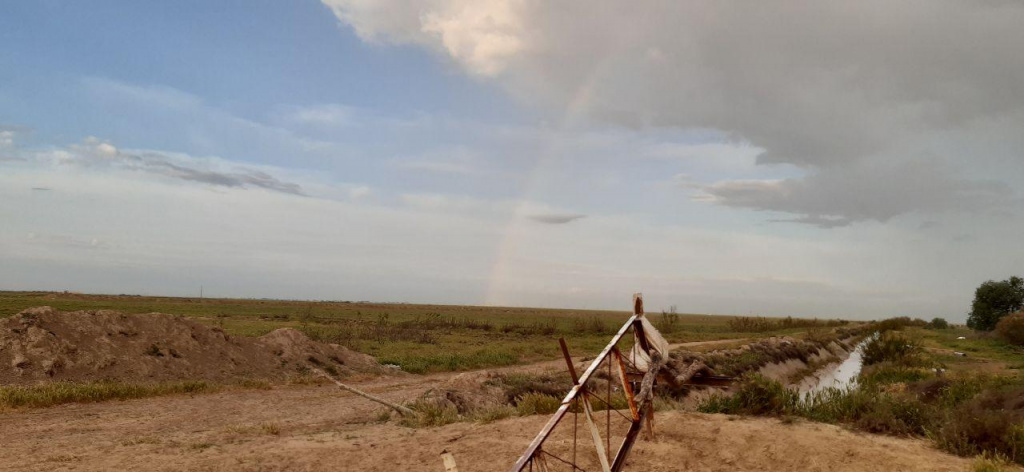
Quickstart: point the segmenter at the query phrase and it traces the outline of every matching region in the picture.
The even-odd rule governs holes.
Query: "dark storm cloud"
[[[587,215],[577,214],[539,214],[537,215],[531,215],[527,217],[534,221],[546,224],[551,224],[556,225],[569,223],[585,217]]]
[[[702,197],[721,205],[802,215],[794,219],[775,220],[816,225],[825,228],[843,226],[856,222],[869,220],[885,222],[897,216],[916,211],[939,213],[954,211],[995,211],[1008,209],[1019,203],[1008,183],[992,180],[972,180],[960,178],[950,172],[927,161],[918,160],[891,164],[857,165],[822,169],[804,178],[766,181],[724,181],[702,187]]]
[[[638,8],[632,2],[514,2],[483,0],[467,5],[458,0],[361,2],[353,0],[322,0],[365,40],[416,44],[446,54],[472,74],[501,83],[520,98],[550,108],[557,117],[566,113],[637,128],[718,129],[765,149],[757,162],[795,164],[808,176],[775,183],[722,181],[706,188],[709,200],[727,206],[792,213],[790,221],[828,227],[868,220],[885,221],[904,213],[976,209],[1010,199],[1007,183],[1024,179],[1024,166],[1011,164],[1024,154],[1019,125],[1024,118],[1024,3],[1005,1],[913,0],[902,2],[867,0],[854,2],[699,0],[658,3],[657,8]],[[1002,147],[966,142],[978,135]],[[939,162],[949,163],[942,172],[927,169]]]

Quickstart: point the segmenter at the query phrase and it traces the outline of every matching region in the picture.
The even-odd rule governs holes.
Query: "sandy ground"
[[[443,471],[439,455],[444,449],[454,453],[461,472],[507,470],[547,420],[547,416],[508,419],[488,424],[460,423],[441,427],[413,429],[398,425],[395,420],[380,422],[384,407],[329,386],[290,386],[264,390],[228,391],[214,394],[164,397],[118,402],[72,405],[0,414],[0,470],[264,470]],[[775,471],[808,470],[892,471],[907,470],[968,470],[970,461],[942,453],[921,440],[902,439],[851,432],[835,426],[800,421],[788,424],[773,419],[732,417],[680,412],[658,413],[655,440],[638,442],[626,470],[666,471],[687,470],[710,471],[755,470]],[[410,400],[450,379],[454,374],[379,378],[359,383],[359,387],[393,401]],[[530,370],[563,369],[560,360],[529,366],[497,370]],[[567,427],[549,441],[551,451],[566,446]],[[580,457],[594,457],[593,449],[581,435]]]
[[[695,349],[702,350],[705,348],[715,348],[728,347],[734,345],[740,345],[747,341],[747,338],[739,338],[737,339],[729,339],[705,341],[699,341],[669,344],[669,350],[675,350],[681,348]]]
[[[547,419],[543,416],[509,419],[487,424],[459,423],[442,427],[415,429],[375,421],[382,408],[329,386],[277,388],[269,391],[237,391],[209,395],[168,397],[98,404],[74,405],[0,415],[0,470],[276,470],[443,471],[438,454],[447,449],[455,455],[461,471],[505,470],[515,460]],[[902,470],[968,470],[969,461],[936,451],[923,441],[885,437],[850,432],[835,426],[802,422],[786,424],[774,419],[750,419],[669,411],[656,416],[656,439],[637,443],[626,470],[672,471],[677,470],[765,470],[772,471],[811,470],[891,471]],[[423,389],[427,379],[393,379],[363,386],[367,389],[395,400]],[[593,449],[580,448],[580,455],[593,454]]]
[[[398,425],[396,420],[381,421],[386,408],[331,386],[283,386],[268,390],[239,390],[192,396],[173,396],[107,403],[70,405],[0,414],[0,470],[242,470],[443,471],[439,455],[444,449],[454,453],[461,472],[507,470],[547,420],[547,416],[508,419],[487,424],[459,423],[440,427],[413,429]],[[714,471],[864,470],[968,470],[970,461],[934,450],[925,441],[875,436],[847,431],[839,427],[800,421],[789,425],[774,419],[732,417],[670,411],[656,415],[656,439],[637,443],[626,470],[666,471],[687,470]],[[383,377],[357,383],[360,388],[395,402],[413,399],[453,378],[453,373],[418,376]],[[496,371],[565,370],[561,360],[501,369]],[[569,422],[548,443],[551,450],[568,452]],[[579,457],[594,459],[594,449],[581,435]]]

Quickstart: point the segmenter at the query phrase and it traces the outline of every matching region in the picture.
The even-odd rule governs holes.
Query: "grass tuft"
[[[83,382],[57,382],[45,384],[25,386],[0,386],[0,409],[46,407],[68,403],[83,403],[131,399],[162,395],[189,393],[188,394],[215,391],[218,387],[203,381],[181,381],[146,384],[111,381]]]
[[[553,395],[538,393],[526,393],[516,398],[516,410],[520,416],[526,416],[542,414],[552,414],[561,406],[561,398]]]

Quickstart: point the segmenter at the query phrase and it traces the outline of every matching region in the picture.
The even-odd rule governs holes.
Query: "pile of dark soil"
[[[22,384],[48,380],[150,380],[155,381],[189,379],[220,381],[245,378],[283,380],[314,366],[341,377],[361,373],[380,373],[385,371],[374,358],[337,345],[314,342],[300,332],[292,329],[279,329],[259,338],[230,336],[218,327],[208,326],[184,317],[157,313],[133,315],[108,310],[60,312],[48,307],[39,307],[26,310],[0,322],[0,384]]]

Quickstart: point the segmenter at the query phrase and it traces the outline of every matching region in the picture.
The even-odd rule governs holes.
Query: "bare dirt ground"
[[[162,397],[119,402],[70,405],[0,414],[0,470],[282,470],[443,471],[439,455],[445,449],[454,453],[461,471],[505,470],[514,461],[547,419],[547,415],[509,419],[487,424],[459,423],[441,427],[413,429],[398,425],[395,420],[378,422],[384,407],[329,386],[293,386],[262,390],[229,391],[204,395]],[[789,470],[968,470],[969,461],[942,453],[922,441],[854,433],[835,426],[803,422],[788,424],[772,419],[744,419],[670,411],[656,416],[656,440],[638,442],[626,470],[674,471]],[[424,376],[385,377],[358,383],[359,387],[392,401],[410,400],[451,379],[456,373]],[[525,367],[533,371],[561,367],[559,360]]]
[[[438,454],[446,449],[454,453],[462,471],[503,470],[516,459],[548,417],[542,416],[509,419],[489,424],[460,423],[436,428],[411,429],[391,423],[373,423],[380,409],[372,403],[328,387],[296,387],[262,391],[227,392],[211,395],[168,397],[111,403],[67,406],[0,415],[0,468],[7,470],[354,470],[366,471],[443,470]],[[657,415],[656,440],[639,442],[627,467],[633,470],[667,471],[682,470],[764,470],[777,471],[800,470],[967,470],[969,461],[939,452],[923,442],[849,432],[835,426],[800,422],[788,425],[772,419],[739,419],[718,415],[671,412]],[[395,400],[423,388],[422,382],[390,379],[366,388]]]
[[[211,327],[183,317],[164,314],[132,315],[109,310],[61,312],[48,307],[39,307],[26,310],[12,317],[0,320],[0,384],[32,383],[51,380],[226,380],[236,378],[284,379],[295,374],[297,368],[312,364],[344,376],[360,373],[380,374],[385,372],[372,357],[337,345],[316,343],[295,329],[281,328],[259,338],[231,337],[218,327]]]
[[[670,344],[668,349],[673,350],[681,348],[695,349],[698,350],[705,348],[729,346],[742,344],[748,338],[740,338],[738,339],[729,339],[705,341],[700,341],[680,343]]]
[[[506,470],[547,420],[547,415],[503,420],[488,424],[464,422],[441,427],[412,429],[401,425],[381,406],[330,385],[279,385],[269,390],[230,389],[212,394],[170,396],[15,411],[0,413],[0,470],[284,470],[443,471],[439,455],[445,448],[455,454],[461,471]],[[337,346],[314,343],[297,331],[282,329],[256,339],[229,337],[220,330],[170,315],[127,315],[109,311],[59,312],[43,308],[26,311],[0,323],[0,364],[5,368],[2,383],[30,383],[42,380],[91,380],[108,378],[146,380],[199,378],[215,380],[248,377],[282,379],[306,362],[348,374],[348,383],[398,404],[419,398],[429,391],[462,384],[468,392],[486,376],[504,372],[566,371],[562,360],[475,372],[426,375],[386,375],[372,358]],[[968,462],[931,449],[925,442],[859,434],[828,425],[669,412],[656,417],[657,439],[637,444],[626,467],[633,470],[966,470]],[[720,340],[672,345],[677,347],[702,348],[738,343],[743,340]],[[558,434],[545,443],[547,451],[571,446]],[[594,450],[581,445],[581,458]],[[587,360],[578,358],[580,371]]]

